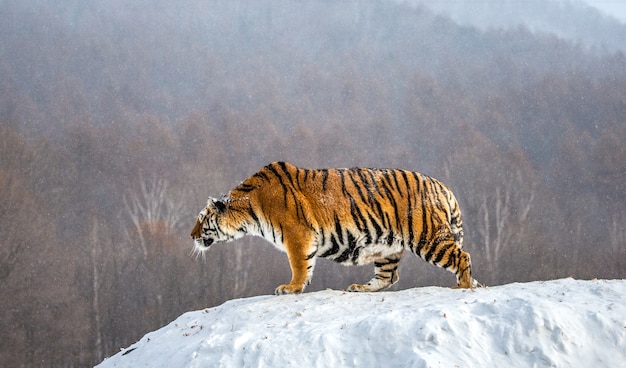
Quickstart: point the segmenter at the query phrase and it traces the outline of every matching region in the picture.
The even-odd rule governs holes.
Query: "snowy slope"
[[[434,287],[428,287],[381,293],[349,293],[329,290],[292,296],[263,296],[229,301],[220,306],[184,314],[168,325],[144,336],[141,340],[101,363],[98,367],[314,367],[550,367],[626,367],[626,280],[605,280],[583,281],[564,279],[554,281],[510,284],[471,291]]]

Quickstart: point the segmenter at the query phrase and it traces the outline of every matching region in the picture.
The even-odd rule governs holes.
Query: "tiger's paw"
[[[297,294],[302,293],[303,289],[305,288],[301,285],[284,284],[279,286],[275,289],[275,295]]]
[[[485,285],[482,284],[477,281],[478,280],[472,279],[471,283],[469,284],[466,283],[462,285],[461,284],[455,285],[457,286],[452,287],[452,289],[468,289],[473,290],[477,288],[485,288]]]
[[[347,291],[352,292],[367,292],[378,291],[378,289],[374,288],[368,283],[369,284],[351,284],[347,289]]]
[[[347,289],[347,291],[352,292],[359,292],[364,291],[364,285],[358,284],[351,284]]]
[[[383,290],[388,288],[394,284],[382,280],[374,278],[365,284],[353,284],[348,287],[346,291],[355,292],[375,292]]]

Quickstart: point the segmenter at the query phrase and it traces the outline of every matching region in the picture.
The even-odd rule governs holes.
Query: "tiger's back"
[[[353,284],[347,289],[353,291],[377,291],[388,287],[398,281],[398,264],[407,249],[430,263],[444,268],[456,274],[458,287],[468,288],[473,286],[469,253],[462,250],[463,233],[461,212],[453,194],[445,185],[433,178],[419,173],[396,169],[368,169],[364,168],[315,170],[299,168],[284,162],[275,162],[265,167],[232,190],[228,197],[229,208],[236,212],[243,202],[248,220],[245,227],[248,234],[261,236],[287,252],[293,276],[290,284],[278,286],[277,293],[300,292],[311,279],[316,257],[328,258],[343,264],[375,264],[375,277],[366,284]]]

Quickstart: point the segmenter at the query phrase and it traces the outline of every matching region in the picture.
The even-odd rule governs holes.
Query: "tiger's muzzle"
[[[208,247],[214,243],[214,239],[210,238],[202,238],[204,247],[208,248]]]
[[[205,238],[202,237],[198,238],[194,238],[194,247],[199,251],[205,251],[216,241],[212,238]]]

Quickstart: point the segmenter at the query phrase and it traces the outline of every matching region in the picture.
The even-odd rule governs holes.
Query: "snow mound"
[[[369,367],[394,366],[409,367],[519,367],[542,366],[573,367],[626,367],[626,280],[603,280],[585,281],[563,279],[554,281],[511,284],[473,290],[456,290],[438,287],[428,287],[389,292],[369,293],[349,293],[331,290],[286,296],[261,296],[229,301],[217,307],[186,313],[165,327],[144,336],[141,340],[102,362],[99,368],[118,367],[343,367],[348,366]]]

